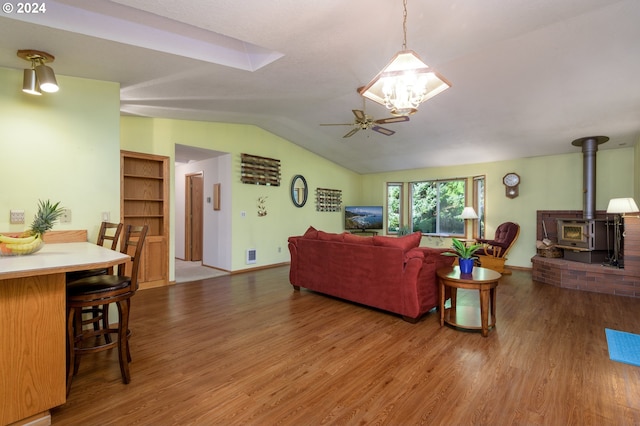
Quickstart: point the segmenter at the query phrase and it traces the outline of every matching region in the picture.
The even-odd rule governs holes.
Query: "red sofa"
[[[441,255],[446,249],[419,247],[421,236],[419,232],[401,237],[386,237],[382,236],[364,237],[347,233],[337,234],[322,232],[310,227],[303,236],[293,236],[288,239],[291,258],[290,273],[290,282],[295,290],[304,288],[401,315],[407,321],[416,322],[422,315],[438,305],[439,301],[436,272],[438,268],[451,265],[455,258]]]

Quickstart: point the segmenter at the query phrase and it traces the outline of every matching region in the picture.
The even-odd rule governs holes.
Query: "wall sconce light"
[[[623,267],[620,257],[622,237],[624,237],[624,232],[620,233],[621,223],[621,218],[627,213],[633,213],[639,211],[638,207],[633,198],[615,198],[610,200],[606,212],[614,214],[614,253],[613,258],[609,261],[610,266],[619,267]]]
[[[23,86],[23,92],[35,95],[41,95],[42,91],[50,93],[54,93],[58,91],[59,87],[57,83],[53,69],[44,63],[50,63],[56,60],[54,56],[46,52],[31,50],[18,50],[17,56],[31,62],[31,69],[24,69]]]

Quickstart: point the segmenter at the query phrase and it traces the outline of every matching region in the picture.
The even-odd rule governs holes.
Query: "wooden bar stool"
[[[96,244],[102,246],[109,248],[116,251],[123,226],[123,223],[113,223],[102,221]],[[104,305],[100,307],[94,307],[84,310],[82,314],[91,314],[90,318],[83,320],[83,325],[92,324],[95,330],[99,330],[101,321],[104,328],[108,328],[109,321],[108,318],[109,305]],[[97,275],[113,274],[113,267],[78,271],[68,272],[66,275],[66,282],[69,283],[84,278]],[[104,337],[110,339],[109,334]]]
[[[118,223],[102,222],[99,232],[96,244],[101,246],[105,246],[105,241],[110,243],[106,247],[116,251],[123,225],[122,223]],[[89,276],[107,274],[113,274],[113,268],[106,269],[105,267],[101,269],[95,269],[80,271],[74,271],[66,274],[66,283],[71,282]]]
[[[67,366],[67,394],[69,393],[73,376],[77,373],[81,356],[117,347],[122,380],[126,384],[130,382],[129,363],[131,359],[128,340],[129,332],[129,318],[130,300],[135,294],[138,288],[138,274],[142,250],[148,229],[147,225],[140,227],[127,225],[120,245],[122,253],[129,254],[132,258],[130,276],[125,275],[128,262],[118,265],[117,275],[109,275],[105,274],[86,277],[67,284],[67,343],[68,347]],[[108,324],[96,330],[83,328],[82,315],[83,310],[105,307],[115,302],[118,312],[118,324]],[[109,337],[112,333],[118,337],[112,341]]]

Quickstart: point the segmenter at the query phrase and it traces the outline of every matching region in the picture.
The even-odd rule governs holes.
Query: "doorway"
[[[186,186],[185,191],[185,261],[202,261],[203,243],[203,189],[204,185],[203,172],[185,175]]]

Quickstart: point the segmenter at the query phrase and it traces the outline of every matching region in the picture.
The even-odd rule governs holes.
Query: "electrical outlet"
[[[102,216],[102,221],[106,222],[110,222],[110,212],[106,211],[107,212],[102,212],[101,218]]]
[[[10,224],[24,224],[25,222],[25,214],[24,210],[10,210]]]
[[[61,216],[60,217],[60,223],[71,223],[71,210],[69,209],[63,209],[63,212]]]
[[[246,211],[241,211],[240,213],[241,217],[244,217],[242,218],[246,217]]]

